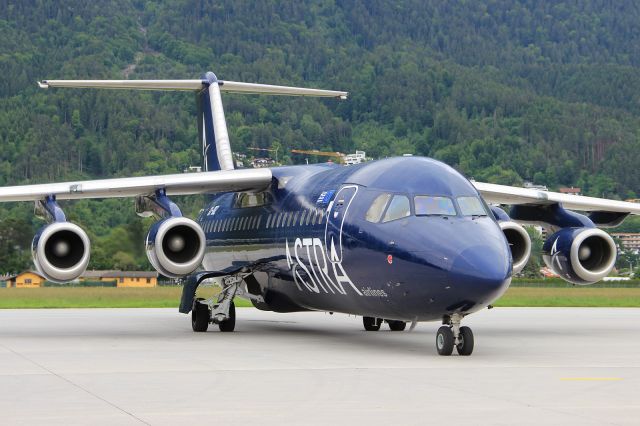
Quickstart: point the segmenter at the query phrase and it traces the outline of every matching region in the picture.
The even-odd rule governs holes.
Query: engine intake
[[[605,232],[597,228],[566,228],[557,232],[547,239],[543,247],[543,259],[546,265],[556,274],[567,281],[581,285],[592,284],[607,276],[614,267],[617,255],[617,248],[612,238]]]
[[[184,217],[170,217],[154,224],[148,233],[145,244],[147,256],[150,262],[157,271],[163,275],[175,278],[187,275],[195,270],[201,264],[204,257],[206,242],[205,234],[199,225],[192,220]]]
[[[523,270],[529,260],[531,253],[531,240],[529,235],[525,229],[517,223],[512,221],[500,221],[499,224],[506,238],[510,248],[513,260],[513,273],[518,273]]]
[[[32,242],[32,252],[34,263],[40,274],[50,281],[59,282],[64,282],[76,279],[85,271],[90,259],[90,241],[85,231],[77,225],[67,222],[57,222],[45,226],[38,231]]]

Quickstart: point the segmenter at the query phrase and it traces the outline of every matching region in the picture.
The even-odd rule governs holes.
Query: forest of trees
[[[434,0],[331,0],[297,1],[117,0],[101,2],[46,0],[0,1],[0,185],[177,172],[201,162],[195,122],[196,107],[192,95],[178,93],[125,92],[37,89],[36,80],[83,78],[196,78],[206,71],[214,71],[221,79],[314,87],[350,91],[349,101],[225,95],[225,107],[233,150],[250,154],[249,147],[268,148],[277,143],[284,164],[304,162],[304,158],[289,154],[291,148],[352,152],[358,148],[375,158],[411,153],[439,158],[476,180],[519,185],[527,180],[550,187],[580,186],[585,194],[623,199],[640,197],[640,4],[633,1],[538,2],[533,0],[438,1]],[[148,224],[135,216],[131,199],[65,203],[67,215],[89,230],[93,244],[91,268],[149,268],[141,245]],[[24,269],[30,266],[30,240],[41,222],[32,215],[33,205],[18,204],[0,208],[0,273]],[[203,200],[197,196],[181,200],[187,212],[195,213]],[[625,229],[640,230],[638,221],[630,221]]]

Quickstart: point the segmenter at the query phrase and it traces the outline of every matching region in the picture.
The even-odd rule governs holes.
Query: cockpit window
[[[395,195],[391,201],[387,210],[384,217],[383,222],[387,222],[406,217],[410,216],[410,206],[409,197],[402,195]]]
[[[464,197],[458,197],[457,199],[458,205],[463,216],[486,216],[487,212],[482,203],[477,197],[469,196]]]
[[[432,215],[455,216],[457,214],[454,206],[452,200],[446,197],[438,196],[431,196],[422,195],[414,197],[415,209],[416,216],[427,215]]]
[[[379,222],[381,218],[386,206],[388,202],[391,197],[391,194],[386,193],[377,196],[366,213],[365,218],[367,221],[375,223]]]

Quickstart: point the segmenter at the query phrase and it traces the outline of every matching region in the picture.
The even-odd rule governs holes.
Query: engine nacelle
[[[568,228],[562,229],[549,237],[543,246],[543,259],[545,263],[552,271],[563,279],[572,283],[582,285],[592,284],[607,276],[614,267],[617,255],[617,248],[612,238],[605,232],[597,228],[586,228]]]
[[[518,273],[523,270],[529,260],[531,253],[531,240],[529,235],[525,229],[517,223],[512,221],[500,221],[499,224],[506,238],[510,248],[513,260],[513,274]]]
[[[187,275],[194,271],[202,262],[204,256],[206,244],[206,237],[200,226],[192,220],[184,217],[169,217],[154,224],[147,235],[145,244],[147,256],[150,262],[157,271],[163,275],[175,278]]]
[[[32,252],[34,263],[40,274],[50,281],[59,282],[64,282],[76,279],[85,271],[90,259],[90,241],[85,231],[77,225],[67,222],[56,222],[42,227],[35,236],[32,243]]]

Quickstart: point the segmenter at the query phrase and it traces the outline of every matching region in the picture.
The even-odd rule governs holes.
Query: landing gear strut
[[[436,338],[436,347],[439,355],[447,356],[451,355],[455,345],[458,355],[467,356],[472,354],[474,346],[474,339],[473,334],[470,328],[465,326],[460,327],[460,323],[463,317],[461,314],[456,313],[450,316],[446,316],[443,320],[443,326],[439,328]]]
[[[201,298],[195,299],[192,308],[192,328],[194,332],[203,332],[207,331],[209,322],[217,324],[221,332],[231,332],[235,330],[236,314],[235,306],[233,300],[238,290],[243,278],[236,276],[223,277],[223,288],[215,302],[213,298],[205,300]]]

